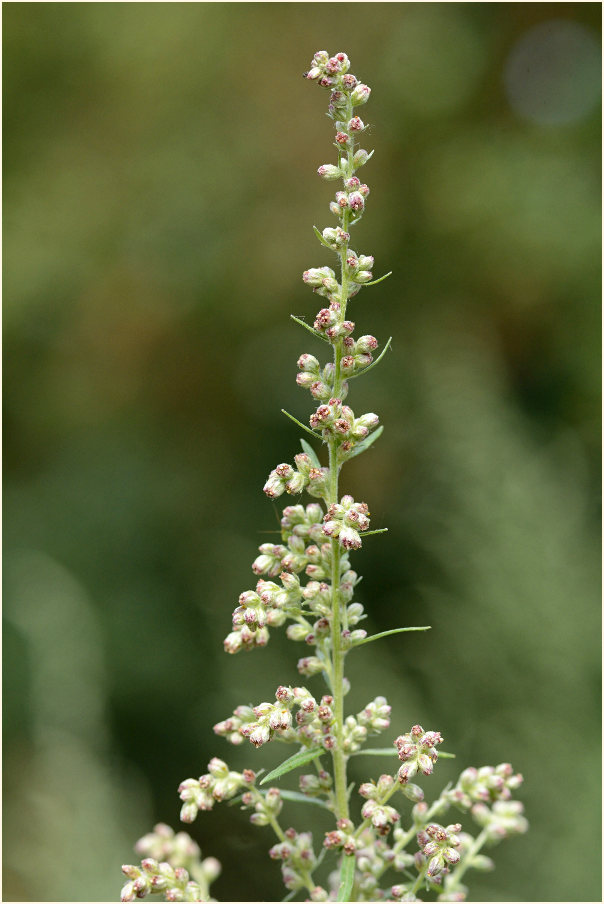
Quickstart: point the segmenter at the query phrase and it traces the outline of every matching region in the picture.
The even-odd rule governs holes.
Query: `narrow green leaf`
[[[379,278],[366,283],[362,283],[363,287],[366,287],[378,284],[379,283],[387,278],[391,275],[392,275],[392,271],[389,271],[389,272],[385,274]]]
[[[388,528],[384,528],[380,529],[377,529],[360,533],[361,538],[372,535],[376,534],[380,534],[386,532],[388,532]]]
[[[396,748],[392,747],[390,748],[374,748],[362,749],[349,754],[349,756],[358,756],[362,755],[377,756],[398,756],[398,752]]]
[[[444,751],[438,751],[439,758],[456,758],[456,754]]]
[[[347,461],[365,451],[377,440],[382,433],[384,428],[380,426],[367,437],[359,443],[354,446],[351,452],[347,455],[345,460]]]
[[[315,451],[305,440],[301,438],[300,440],[303,451],[309,456],[314,467],[319,468],[321,467],[319,459]]]
[[[282,413],[283,413],[291,420],[295,423],[302,429],[315,438],[318,438],[317,434],[313,432],[310,428],[306,426],[292,415],[284,409],[281,409]]]
[[[390,337],[387,342],[379,356],[367,367],[355,374],[346,377],[347,382],[348,381],[365,374],[378,364],[381,360],[390,346],[392,341],[392,337]]]
[[[323,245],[327,248],[332,251],[334,251],[334,249],[327,243],[323,237],[321,232],[317,229],[317,227],[313,225],[313,229],[315,233],[316,236],[322,245]]]
[[[291,901],[294,897],[297,891],[297,889],[295,889],[290,892],[280,901],[285,902]]]
[[[319,798],[311,798],[299,792],[280,789],[280,794],[283,799],[295,802],[306,803],[318,806],[326,809],[330,809],[325,801]]]
[[[323,747],[314,747],[301,750],[287,759],[265,776],[260,783],[261,786],[268,781],[279,777],[299,767],[308,763],[325,753]]]
[[[291,319],[302,326],[310,332],[316,337],[329,344],[329,340],[327,338],[312,327],[303,320],[293,315],[290,315]]]
[[[355,855],[343,855],[340,877],[340,882],[338,892],[338,902],[350,902],[352,890],[353,888],[356,860]]]
[[[400,633],[418,631],[428,631],[432,626],[423,626],[421,627],[407,627],[388,630],[368,637],[360,641],[351,648],[355,649],[360,646],[384,637]]]

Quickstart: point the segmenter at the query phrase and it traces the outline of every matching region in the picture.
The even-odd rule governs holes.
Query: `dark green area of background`
[[[373,190],[354,245],[395,275],[352,302],[359,332],[393,337],[392,352],[366,379],[351,383],[353,409],[380,413],[385,436],[344,472],[343,487],[370,504],[373,527],[389,526],[355,557],[370,631],[414,623],[434,626],[428,634],[395,636],[350,655],[350,712],[383,692],[394,708],[385,743],[417,721],[442,733],[458,760],[443,762],[424,786],[429,798],[463,767],[510,760],[525,776],[523,798],[532,831],[496,849],[497,871],[472,881],[472,897],[485,900],[599,900],[599,482],[600,119],[598,101],[567,121],[544,125],[517,111],[504,86],[510,55],[534,25],[556,19],[579,28],[588,49],[599,46],[600,4],[394,3],[341,4],[19,3],[4,6],[5,744],[4,900],[116,900],[133,842],[159,820],[178,826],[178,782],[202,774],[211,755],[224,756],[233,768],[276,764],[281,748],[230,748],[210,730],[238,704],[271,699],[277,684],[297,683],[296,659],[304,653],[275,630],[267,650],[228,658],[221,648],[239,592],[254,586],[249,564],[278,517],[260,490],[269,469],[298,452],[298,431],[278,412],[283,406],[306,421],[310,398],[294,384],[296,356],[322,350],[287,315],[313,316],[319,305],[299,278],[304,268],[331,263],[310,228],[330,224],[331,187],[315,177],[316,166],[333,159],[326,93],[301,79],[315,49],[344,50],[374,93],[362,116],[373,125],[363,141],[376,155],[362,174]],[[204,852],[223,861],[217,898],[276,900],[284,896],[277,866],[267,859],[270,830],[253,828],[236,808],[218,806],[191,827]],[[580,105],[593,87],[585,53],[560,75],[562,89],[535,101]],[[356,760],[354,779],[378,775],[385,763]],[[285,807],[283,821],[305,829],[309,815]]]

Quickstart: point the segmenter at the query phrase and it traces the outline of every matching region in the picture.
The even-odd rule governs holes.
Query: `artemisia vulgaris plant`
[[[522,804],[511,796],[523,780],[508,763],[466,769],[429,804],[419,781],[433,775],[443,736],[418,724],[391,732],[389,748],[367,749],[367,739],[390,729],[390,708],[384,695],[371,700],[357,713],[347,712],[345,662],[351,650],[389,634],[426,628],[396,628],[370,637],[362,627],[364,606],[354,598],[359,578],[350,561],[371,531],[369,504],[340,491],[340,477],[346,462],[367,450],[382,432],[377,413],[356,414],[348,403],[350,382],[367,374],[381,359],[391,340],[377,358],[378,340],[371,335],[356,336],[350,308],[360,291],[381,281],[373,278],[374,258],[351,247],[351,231],[364,214],[370,188],[357,174],[372,156],[358,144],[367,126],[358,112],[370,98],[370,88],[351,73],[346,53],[317,52],[305,77],[329,91],[329,114],[335,124],[335,161],[318,167],[321,178],[340,184],[329,206],[337,224],[315,232],[322,246],[335,256],[337,271],[325,265],[305,270],[303,280],[324,301],[312,324],[293,318],[316,339],[317,353],[327,352],[327,362],[308,352],[298,358],[297,384],[310,393],[314,407],[307,426],[296,421],[313,443],[302,438],[302,452],[271,470],[263,490],[269,499],[307,494],[311,501],[285,505],[281,521],[281,543],[263,543],[251,568],[258,579],[255,587],[241,593],[224,646],[230,654],[266,647],[271,630],[284,627],[287,638],[309,649],[296,664],[304,684],[277,687],[272,701],[241,705],[213,730],[229,744],[260,748],[272,741],[292,753],[268,775],[255,766],[236,773],[221,758],[212,758],[205,774],[180,783],[181,821],[190,823],[218,802],[230,800],[251,811],[250,822],[275,836],[268,857],[279,862],[288,900],[298,896],[313,901],[367,901],[466,900],[469,871],[493,869],[493,861],[480,851],[506,837],[527,830]],[[128,881],[121,892],[123,902],[162,892],[168,901],[206,901],[220,866],[212,857],[202,860],[199,848],[187,834],[160,824],[135,847],[144,858],[139,866],[123,866]],[[346,776],[349,758],[365,754],[398,757],[398,766],[354,788]],[[282,824],[280,814],[284,800],[306,804],[302,831]],[[306,828],[317,804],[332,816],[332,827],[320,838]],[[303,768],[297,792],[280,788],[280,776]],[[462,812],[464,822],[451,821],[450,809]]]

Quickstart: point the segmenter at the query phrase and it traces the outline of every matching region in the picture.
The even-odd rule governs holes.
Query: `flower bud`
[[[360,192],[352,192],[348,197],[348,207],[354,211],[362,211],[364,207],[364,198]]]
[[[358,270],[354,275],[354,281],[360,284],[370,282],[373,276],[372,271],[362,270]]]
[[[401,789],[405,797],[406,797],[414,803],[422,802],[424,798],[424,793],[421,787],[413,783],[404,783]]]
[[[307,372],[311,374],[318,374],[320,369],[320,365],[318,360],[313,355],[305,353],[306,354],[301,355],[297,362],[297,365],[300,371]],[[361,338],[367,338],[366,336]]]
[[[376,338],[370,335],[363,335],[356,342],[355,351],[358,353],[366,354],[378,348],[378,342]]]
[[[353,155],[353,164],[356,169],[363,165],[367,162],[370,156],[369,152],[364,149],[360,149]]]
[[[371,91],[370,87],[362,83],[356,85],[351,94],[351,99],[354,106],[362,105],[368,101]]]
[[[338,179],[342,174],[340,168],[337,166],[329,164],[324,164],[319,167],[317,171],[320,176],[327,181]]]
[[[350,139],[348,134],[342,131],[338,131],[336,134],[335,139],[338,144],[342,146],[347,145]]]
[[[349,120],[347,127],[347,131],[362,131],[366,128],[363,122],[357,115]]]

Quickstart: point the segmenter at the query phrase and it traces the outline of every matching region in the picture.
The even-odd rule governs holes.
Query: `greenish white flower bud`
[[[353,155],[353,164],[355,169],[360,167],[366,163],[370,157],[370,154],[364,149],[360,149]]]
[[[324,164],[319,167],[317,171],[320,176],[327,181],[331,181],[339,178],[343,175],[339,167],[334,165],[328,164]]]
[[[354,106],[362,105],[368,101],[371,91],[370,87],[362,83],[355,86],[351,94],[351,99]]]

